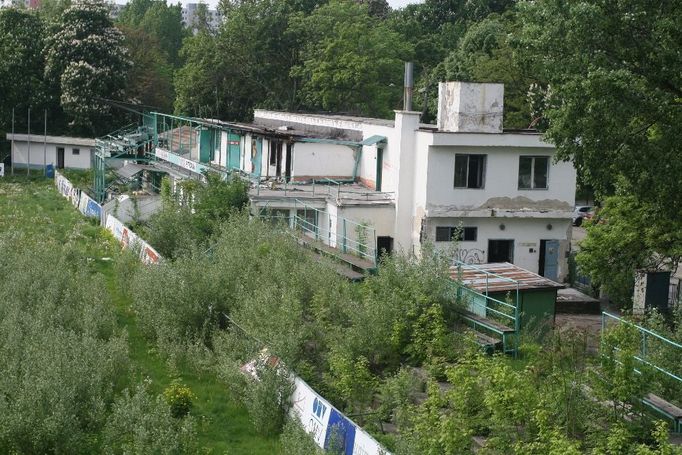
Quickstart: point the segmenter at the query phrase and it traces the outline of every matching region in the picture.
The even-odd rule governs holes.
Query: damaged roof
[[[476,291],[483,293],[499,292],[516,291],[518,286],[518,290],[559,289],[564,287],[564,286],[549,279],[509,263],[505,262],[503,263],[493,263],[469,265],[465,264],[450,267],[450,274],[452,279],[461,281],[464,285]]]

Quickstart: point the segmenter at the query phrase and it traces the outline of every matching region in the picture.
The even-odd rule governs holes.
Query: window
[[[455,159],[455,169],[454,188],[468,188],[479,189],[484,187],[485,168],[486,160],[486,155],[476,155],[456,154]]]
[[[441,227],[436,227],[436,241],[440,242],[456,240],[459,241],[477,241],[477,227],[466,227],[460,228],[449,226],[443,226]]]
[[[519,163],[519,170],[518,185],[519,189],[547,189],[549,161],[549,157],[545,156],[521,156]]]
[[[80,149],[78,148],[73,148],[72,150],[72,154],[75,155],[79,155],[80,153]]]

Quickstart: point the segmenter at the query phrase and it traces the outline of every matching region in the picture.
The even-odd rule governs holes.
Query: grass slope
[[[214,375],[198,375],[190,368],[180,365],[171,369],[144,338],[138,328],[129,300],[121,291],[112,261],[102,261],[103,257],[116,257],[120,249],[99,226],[81,216],[54,188],[52,180],[16,177],[0,180],[0,232],[12,232],[38,239],[53,240],[72,245],[77,252],[92,259],[92,272],[104,274],[112,303],[116,310],[120,329],[127,331],[132,369],[138,377],[151,379],[151,389],[160,394],[175,378],[189,386],[196,397],[192,413],[199,419],[198,436],[200,445],[205,453],[222,454],[275,454],[281,451],[278,439],[264,437],[257,434],[250,422],[246,410],[229,397],[226,388]]]

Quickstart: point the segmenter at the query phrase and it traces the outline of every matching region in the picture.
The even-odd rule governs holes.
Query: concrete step
[[[300,234],[296,236],[301,243],[320,252],[334,257],[350,265],[356,270],[367,272],[374,270],[377,266],[372,262],[367,260],[350,254],[344,253],[338,249],[325,244],[321,241],[313,239],[304,234]]]

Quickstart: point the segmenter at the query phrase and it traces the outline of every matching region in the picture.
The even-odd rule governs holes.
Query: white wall
[[[87,169],[91,168],[91,148],[87,146],[58,145],[47,143],[44,154],[43,142],[39,143],[31,142],[30,153],[30,167],[42,167],[45,159],[46,164],[53,164],[56,168],[57,164],[57,147],[63,147],[65,151],[64,154],[64,168]],[[18,167],[25,167],[29,158],[29,148],[27,142],[19,141],[14,141],[13,163]],[[80,149],[79,155],[73,155],[73,148]]]
[[[393,237],[394,231],[395,207],[391,204],[384,204],[380,205],[372,204],[370,205],[364,205],[342,206],[338,208],[338,215],[352,221],[359,223],[365,222],[376,231],[376,236],[389,236]]]
[[[138,220],[144,221],[149,219],[155,213],[161,209],[162,203],[160,196],[156,195],[143,195],[132,197],[128,195],[121,195],[104,204],[103,208],[106,214],[111,214],[120,220],[123,224],[129,224]]]
[[[453,242],[435,242],[436,226],[478,227],[477,240],[459,242],[458,247],[471,255],[476,255],[484,262],[488,262],[488,240],[514,240],[514,251],[513,264],[538,274],[540,255],[540,240],[559,240],[561,245],[559,253],[559,268],[558,273],[559,281],[563,281],[568,272],[565,254],[570,244],[570,234],[571,224],[570,220],[560,219],[508,218],[429,218],[426,225],[426,237],[439,249],[453,248]],[[547,225],[552,225],[552,230],[547,229]],[[501,224],[505,226],[504,230],[500,229]]]
[[[293,147],[293,160],[292,177],[295,179],[305,179],[309,177],[352,178],[355,164],[355,153],[353,149],[344,145],[312,143],[306,143],[296,142]]]
[[[529,199],[528,208],[564,210],[571,211],[575,201],[576,171],[570,162],[552,162],[551,157],[548,178],[548,189],[518,190],[519,160],[521,156],[554,156],[554,148],[539,149],[500,147],[433,147],[429,148],[428,161],[427,207],[445,210],[468,210],[480,208],[485,204],[494,207],[501,203],[500,209],[504,207],[504,201],[490,201],[491,199],[503,197],[512,199],[521,197]],[[457,153],[466,154],[487,154],[484,185],[483,189],[472,189],[454,188],[455,157]],[[519,204],[512,204],[515,208]]]

